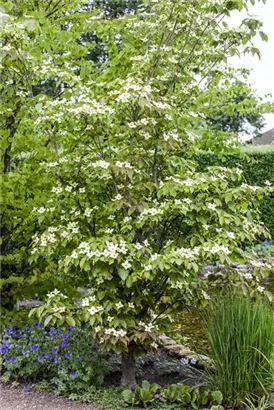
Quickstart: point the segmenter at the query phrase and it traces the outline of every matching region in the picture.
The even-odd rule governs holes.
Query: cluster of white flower
[[[216,210],[217,207],[216,204],[211,203],[207,203],[206,205],[208,209],[212,210]]]
[[[125,217],[123,221],[125,223],[127,223],[131,221],[133,219],[130,217]]]
[[[107,234],[112,234],[114,231],[115,230],[111,228],[107,228],[107,230],[106,228],[104,232]]]
[[[174,284],[172,281],[170,287],[174,289],[179,289],[180,291],[183,287],[183,284],[185,284],[181,281],[176,281]]]
[[[90,217],[91,214],[93,210],[89,208],[86,208],[84,212],[84,216],[89,217]]]
[[[109,162],[107,162],[103,160],[99,160],[93,163],[92,164],[93,168],[99,168],[108,169],[110,165]]]
[[[88,309],[88,313],[92,316],[99,312],[104,310],[105,309],[101,306],[92,306],[92,307]]]
[[[71,101],[67,102],[68,103],[62,106],[70,113],[78,115],[104,115],[104,116],[113,114],[115,111],[113,108],[106,105],[101,102],[100,103],[95,101],[88,98],[83,98],[81,99],[81,103],[82,104],[77,107],[75,107],[75,101]]]
[[[34,235],[33,244],[37,246],[38,245],[42,247],[46,247],[49,243],[55,243],[57,240],[57,238],[54,232],[53,231],[54,227],[50,227],[51,233],[50,231],[46,231],[39,237]],[[34,247],[31,253],[33,254],[38,251],[38,247]]]
[[[192,204],[193,201],[191,199],[187,198],[182,198],[184,199],[175,199],[174,203],[175,205],[179,205],[183,203]]]
[[[116,308],[119,310],[124,306],[122,302],[119,302],[115,304]]]
[[[54,312],[64,313],[66,310],[67,309],[63,306],[64,307],[53,307],[51,310]]]
[[[47,298],[50,299],[54,298],[58,295],[65,299],[67,299],[67,296],[63,295],[59,290],[55,289],[51,292],[48,292],[47,294]]]
[[[242,275],[245,279],[249,280],[253,278],[252,274],[250,273],[243,273]]]
[[[251,186],[245,183],[241,184],[241,187],[245,189],[249,189],[254,192],[256,192],[261,189],[261,187],[255,186]]]
[[[48,293],[47,296],[48,299],[50,299],[56,296],[61,294],[61,292],[56,289],[52,290],[54,291]]]
[[[117,259],[120,253],[124,255],[127,254],[128,250],[126,246],[128,244],[123,240],[122,239],[119,243],[115,243],[107,241],[106,242],[106,248],[102,251],[98,250],[100,249],[92,250],[90,249],[90,245],[86,242],[81,242],[77,249],[72,252],[71,257],[71,258],[76,259],[81,255],[85,255],[89,258],[96,257],[105,257],[115,259]]]
[[[168,140],[172,139],[176,141],[180,141],[180,136],[179,138],[178,131],[176,130],[171,130],[173,131],[165,132],[163,135],[165,141],[170,141]]]
[[[121,194],[118,194],[114,197],[114,201],[118,201],[123,199],[123,196]]]
[[[86,307],[88,306],[92,303],[96,301],[96,297],[93,295],[83,298],[80,302],[80,304],[82,307]]]
[[[147,324],[143,322],[139,322],[139,325],[145,328],[143,329],[147,332],[150,332],[156,327],[152,324],[154,323],[149,323]]]
[[[216,244],[214,246],[210,248],[211,247],[203,247],[202,249],[206,252],[208,252],[214,254],[218,254],[218,253],[222,252],[226,254],[230,254],[231,252],[227,246],[224,245],[220,245]]]
[[[143,209],[145,210],[139,215],[138,219],[141,220],[146,216],[149,215],[153,216],[158,215],[162,215],[164,213],[163,209],[155,208],[151,208],[147,209]]]
[[[172,254],[175,256],[177,256],[177,255],[184,258],[189,259],[195,258],[198,254],[199,256],[200,251],[198,247],[191,249],[181,247],[183,248],[178,248],[173,250]]]
[[[128,269],[130,269],[132,265],[130,261],[128,260],[126,260],[123,264],[122,262],[122,267],[127,270]]]
[[[116,161],[115,164],[117,167],[122,168],[126,168],[131,169],[133,168],[131,164],[127,162]]]
[[[113,327],[110,328],[106,329],[105,329],[104,333],[107,335],[112,335],[116,337],[122,337],[126,336],[127,332],[122,329],[118,329],[118,330]]]
[[[264,268],[269,268],[269,269],[273,267],[270,264],[259,261],[257,261],[251,260],[250,263],[253,267]]]
[[[231,239],[235,239],[235,233],[233,232],[226,232],[227,236]]]
[[[151,271],[152,269],[152,265],[143,265],[144,271]]]
[[[51,191],[51,192],[59,194],[60,193],[63,191],[63,188],[59,186],[60,187],[53,187]]]

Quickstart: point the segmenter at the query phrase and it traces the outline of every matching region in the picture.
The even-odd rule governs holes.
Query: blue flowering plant
[[[247,249],[247,252],[252,254],[259,258],[268,260],[274,258],[274,241],[272,240],[265,239],[264,241],[259,243],[252,247]]]
[[[104,377],[108,370],[106,355],[102,353],[94,343],[88,331],[83,328],[69,326],[65,328],[58,327],[45,329],[39,322],[21,329],[17,329],[12,327],[8,327],[1,333],[0,350],[0,360],[1,380],[5,382],[13,380],[25,380],[39,382],[48,382],[51,388],[56,389],[61,392],[69,392],[80,391],[88,386],[102,384]]]

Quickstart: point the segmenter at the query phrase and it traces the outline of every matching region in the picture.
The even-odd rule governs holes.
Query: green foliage
[[[108,368],[105,355],[96,347],[91,337],[90,332],[84,329],[69,327],[67,329],[53,328],[46,330],[37,323],[21,329],[16,329],[11,327],[7,327],[1,336],[1,347],[0,364],[2,379],[5,382],[24,379],[31,381],[46,383],[50,388],[56,390],[58,393],[67,394],[71,392],[80,392],[85,390],[92,385],[100,386],[107,372]]]
[[[240,133],[250,134],[254,136],[259,134],[265,123],[262,113],[273,112],[274,108],[273,104],[268,103],[260,104],[253,90],[242,81],[237,80],[228,88],[227,86],[220,87],[216,92],[218,96],[217,101],[217,105],[212,98],[206,117],[206,122],[213,128],[221,130],[225,132],[234,132],[238,137]]]
[[[235,72],[226,62],[229,57],[243,51],[257,52],[251,39],[261,30],[261,22],[252,18],[245,19],[236,30],[220,20],[243,8],[247,1],[214,3],[210,0],[186,1],[174,0],[144,1],[138,13],[116,13],[113,20],[87,6],[85,0],[73,0],[69,2],[38,2],[37,8],[27,0],[13,3],[0,2],[3,15],[1,75],[3,80],[3,129],[2,133],[4,238],[3,257],[5,272],[3,276],[4,302],[11,309],[17,299],[36,294],[46,303],[35,311],[40,319],[46,315],[48,325],[86,322],[103,348],[118,352],[130,350],[135,356],[154,347],[158,332],[166,331],[171,326],[168,315],[177,305],[206,305],[210,283],[200,278],[198,273],[206,261],[229,263],[242,256],[241,245],[266,232],[257,219],[256,207],[260,199],[272,189],[241,184],[241,171],[209,166],[199,172],[194,156],[202,150],[212,150],[218,157],[230,152],[238,152],[239,147],[233,135],[200,123],[208,112],[208,102],[216,100],[218,87],[230,87],[242,70]],[[90,48],[98,46],[82,39],[95,32],[107,55],[99,68],[89,58]],[[88,294],[84,299],[77,291],[78,287],[85,287]]]
[[[150,404],[155,401],[163,403],[164,402],[171,404],[180,404],[180,406],[190,406],[193,408],[198,410],[206,405],[221,405],[223,398],[221,391],[211,391],[207,390],[203,387],[192,387],[181,384],[176,384],[170,385],[166,388],[162,388],[156,384],[151,384],[146,381],[144,381],[141,386],[136,387],[135,391],[129,390],[125,390],[122,392],[122,396],[125,402],[134,406],[138,405],[146,408]]]
[[[149,403],[153,402],[156,398],[156,393],[160,391],[161,387],[159,385],[155,384],[151,384],[147,381],[143,381],[142,386],[137,386],[135,390],[134,391],[128,390],[124,390],[122,393],[123,398],[126,403],[131,403],[133,406],[138,405],[142,406],[146,408]]]
[[[250,185],[263,187],[268,183],[272,185],[274,184],[274,146],[267,146],[265,147],[249,147],[244,149],[244,152],[248,155],[227,155],[219,159],[214,153],[200,154],[197,159],[202,169],[210,165],[221,165],[232,168],[234,167],[238,167],[242,168],[244,180]],[[260,218],[269,230],[272,236],[274,236],[274,194],[273,193],[262,199],[259,206],[260,214]]]
[[[182,405],[186,405],[191,403],[191,387],[185,385],[181,385],[177,384],[179,385],[171,385],[166,388],[163,392],[163,395],[166,400],[171,403],[176,402],[178,402],[182,404]]]
[[[257,244],[254,246],[246,249],[246,251],[247,253],[254,256],[258,258],[262,258],[267,260],[271,260],[274,256],[274,244],[273,240],[270,241],[266,240],[262,243]]]
[[[263,301],[254,302],[250,298],[237,294],[230,294],[225,297],[217,299],[210,304],[207,323],[208,329],[209,344],[211,349],[211,357],[216,370],[209,374],[209,378],[211,385],[219,389],[223,394],[225,403],[231,405],[238,405],[249,397],[254,403],[260,397],[269,393],[273,388],[274,364],[274,315],[272,309]]]

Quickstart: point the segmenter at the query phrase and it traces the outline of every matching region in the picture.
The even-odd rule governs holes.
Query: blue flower
[[[62,368],[58,368],[58,371],[61,372],[62,372],[63,369]]]
[[[21,352],[24,357],[27,353],[27,350],[26,349],[22,349],[22,351]]]
[[[53,349],[52,347],[52,352],[53,354],[57,354],[58,352],[58,348],[54,347]]]
[[[62,348],[64,348],[68,346],[68,341],[66,340],[64,340],[61,345]]]
[[[38,322],[36,322],[34,326],[36,328],[40,328],[40,323]]]
[[[7,353],[9,350],[9,345],[5,344],[1,349],[2,353]]]
[[[63,339],[66,340],[70,337],[69,336],[66,332],[64,335],[63,333]]]
[[[22,335],[18,335],[17,338],[20,339],[22,338]]]
[[[267,248],[269,245],[269,243],[267,239],[265,239],[264,244],[265,247]]]
[[[39,356],[37,360],[38,360],[39,363],[42,363],[43,361],[43,357],[41,356]]]
[[[78,362],[82,361],[82,357],[80,356],[78,357],[77,358],[77,362]]]
[[[12,359],[9,357],[8,356],[5,360],[6,363],[10,363]]]
[[[30,344],[29,349],[36,352],[39,350],[39,346]]]
[[[71,378],[75,378],[76,376],[76,374],[73,370],[71,373],[70,371],[70,376]]]
[[[44,356],[44,358],[48,359],[49,358],[49,354],[47,353],[45,353]]]
[[[47,333],[52,337],[54,337],[56,335],[56,331],[53,329],[52,329]]]
[[[8,326],[5,330],[5,333],[9,334],[13,334],[16,333],[13,328]]]
[[[0,353],[5,353],[9,351],[9,346],[8,345],[4,345],[4,346],[0,348]]]
[[[66,353],[65,356],[66,359],[70,359],[71,357],[72,356],[68,353]]]
[[[59,362],[59,358],[57,357],[54,358],[54,363],[58,364],[57,363]]]
[[[17,361],[17,357],[12,357],[11,360],[12,363],[16,363]]]
[[[68,328],[67,329],[71,332],[73,332],[75,328],[72,326],[68,326]]]

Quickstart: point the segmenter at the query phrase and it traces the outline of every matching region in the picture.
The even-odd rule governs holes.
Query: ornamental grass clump
[[[224,398],[229,405],[238,405],[246,400],[247,398],[255,403],[261,397],[270,393],[274,386],[274,314],[267,303],[261,300],[253,302],[249,297],[232,293],[221,299],[213,301],[210,305],[207,323],[209,345],[211,349],[211,357],[214,363],[215,371],[209,374],[210,381],[214,387],[222,391]]]

